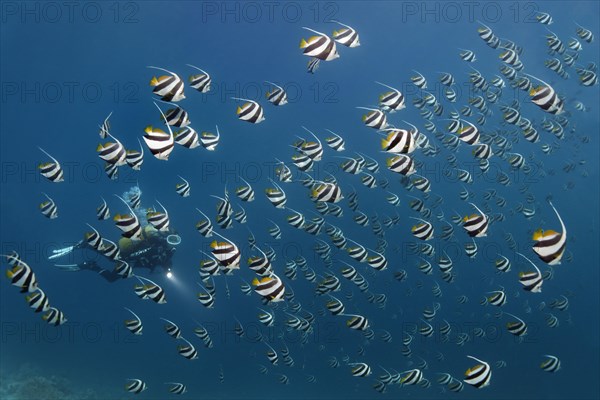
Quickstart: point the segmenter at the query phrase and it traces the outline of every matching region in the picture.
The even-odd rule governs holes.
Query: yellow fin
[[[552,236],[558,235],[558,232],[557,232],[553,230],[547,230],[543,232],[543,236],[544,238]]]
[[[381,141],[381,148],[383,149],[387,148],[390,142],[390,136],[387,137],[389,138],[383,139]]]

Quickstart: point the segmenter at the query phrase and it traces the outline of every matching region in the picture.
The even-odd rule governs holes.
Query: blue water
[[[83,398],[82,390],[90,389],[92,398],[132,398],[123,388],[127,378],[142,378],[149,388],[137,398],[159,399],[169,395],[165,382],[185,382],[190,398],[374,398],[381,396],[372,387],[383,368],[403,372],[427,360],[424,376],[432,387],[390,385],[385,396],[392,398],[599,398],[598,249],[598,87],[581,87],[574,67],[566,67],[571,78],[564,80],[543,65],[547,58],[546,29],[532,17],[537,10],[550,13],[555,21],[548,27],[565,42],[576,36],[574,20],[597,36],[592,44],[582,42],[579,64],[598,63],[598,2],[408,2],[241,3],[167,2],[82,3],[72,9],[60,2],[2,2],[1,253],[16,250],[33,269],[51,304],[64,312],[69,321],[61,327],[50,326],[28,308],[18,289],[3,277],[0,292],[0,394],[7,398]],[[472,208],[458,198],[463,184],[443,175],[450,151],[423,127],[425,120],[411,102],[422,94],[409,80],[418,69],[444,108],[444,116],[432,120],[444,132],[448,113],[467,104],[469,65],[477,69],[490,81],[500,68],[499,51],[490,48],[477,36],[478,20],[490,26],[496,35],[521,45],[525,72],[545,79],[564,97],[569,123],[562,141],[540,127],[545,115],[524,92],[507,88],[480,131],[515,129],[503,124],[499,104],[520,100],[522,115],[530,119],[541,134],[540,143],[530,144],[520,135],[512,150],[525,155],[532,173],[512,173],[506,162],[494,155],[489,172],[482,176],[469,147],[462,143],[457,152],[458,166],[473,172],[474,183],[466,185],[478,207],[484,207],[483,191],[493,188],[508,201],[504,208],[487,201],[492,213],[504,213],[505,221],[491,224],[486,238],[478,238],[479,254],[470,260],[461,248],[470,239],[458,224],[452,241],[439,239],[443,224],[434,215],[472,214]],[[386,230],[388,269],[380,272],[353,261],[333,246],[331,273],[341,278],[342,291],[336,293],[350,313],[366,315],[376,336],[372,341],[346,327],[344,317],[319,314],[329,297],[315,295],[316,283],[309,283],[299,269],[296,281],[284,276],[285,262],[303,255],[320,280],[328,270],[313,249],[316,238],[286,225],[287,212],[273,208],[264,195],[278,157],[300,178],[290,159],[297,136],[307,137],[301,125],[311,129],[324,141],[329,128],[346,139],[346,152],[334,153],[328,146],[313,175],[321,179],[333,172],[346,195],[356,188],[360,210],[370,216],[400,216],[399,224]],[[162,202],[182,240],[174,257],[173,280],[157,269],[156,273],[140,272],[165,288],[168,304],[160,305],[134,296],[134,278],[108,283],[92,271],[63,272],[46,259],[53,250],[79,241],[91,223],[105,237],[117,242],[120,233],[111,220],[97,221],[94,210],[105,197],[113,215],[127,211],[115,196],[138,184],[142,192],[142,208]],[[121,166],[117,181],[108,180],[96,152],[98,126],[112,110],[111,131],[127,148],[138,149],[146,125],[161,126],[150,85],[153,65],[172,70],[185,79],[194,71],[185,64],[194,64],[212,74],[212,91],[201,95],[186,84],[183,106],[197,132],[220,130],[222,138],[215,152],[176,146],[168,162],[156,160],[145,145],[144,163],[140,172]],[[441,152],[433,158],[417,150],[413,157],[424,164],[416,170],[431,181],[430,206],[438,195],[444,200],[428,218],[436,229],[433,275],[425,275],[416,268],[421,259],[408,246],[417,241],[409,232],[419,214],[409,208],[410,195],[424,198],[415,188],[410,193],[385,166],[387,155],[380,152],[380,135],[362,124],[357,106],[374,107],[382,90],[374,80],[396,87],[405,94],[407,109],[388,115],[389,122],[404,128],[403,119],[417,126]],[[196,233],[197,207],[214,219],[216,200],[209,195],[222,196],[226,185],[236,211],[241,203],[233,194],[244,176],[256,190],[256,201],[244,204],[249,222],[220,232],[242,249],[241,269],[232,276],[216,276],[216,307],[208,310],[196,301],[199,262],[212,241]],[[259,294],[243,295],[240,277],[249,283],[255,274],[247,268],[249,228],[263,249],[272,246],[278,254],[273,266],[299,304],[317,317],[307,343],[301,344],[299,333],[286,329],[285,304],[278,304],[275,327],[268,329],[258,323]],[[531,233],[538,228],[561,230],[546,197],[550,194],[568,229],[567,253],[539,294],[522,291],[517,272],[531,269],[506,243],[504,233],[511,233],[518,246],[543,272],[549,269],[531,250]],[[340,59],[322,63],[314,75],[306,73],[307,58],[297,46],[307,27],[329,34],[337,27],[330,18],[351,25],[361,35],[359,48],[338,47]],[[358,151],[377,160],[391,190],[402,198],[398,209],[388,205],[382,188],[367,189],[357,177],[340,171],[338,155],[353,157]],[[435,383],[440,371],[460,379],[473,364],[467,354],[489,362],[494,373],[489,387],[479,390],[467,385],[458,395]],[[485,294],[504,286],[509,302],[501,309],[525,319],[530,329],[521,344],[504,329],[508,318],[495,319],[496,308],[478,304]],[[414,336],[411,358],[401,355],[403,331],[410,331],[434,301],[440,304],[433,337]],[[325,217],[352,239],[371,249],[378,244],[371,228],[356,225],[345,199],[343,218]],[[369,292],[388,295],[386,307],[382,310],[340,274],[340,260],[352,263],[370,283]],[[177,341],[165,334],[160,316],[175,321],[200,353],[192,362],[177,354]],[[237,120],[232,96],[256,99],[264,108],[266,120],[256,125]],[[65,172],[65,183],[50,183],[38,173],[37,164],[48,160],[36,147],[40,146],[59,160]],[[282,184],[291,207],[313,217],[308,190],[297,182]],[[266,346],[256,340],[258,331],[279,352],[285,341],[296,365],[269,365]],[[441,95],[438,72],[451,72],[457,80],[459,99],[453,106]],[[266,80],[284,85],[290,104],[276,108],[265,100]],[[436,260],[445,250],[454,262],[455,281],[450,285],[441,279]],[[144,335],[135,338],[124,327],[127,306],[143,319]],[[45,192],[58,204],[58,219],[45,219],[37,209]],[[368,378],[353,377],[342,359],[347,355],[350,362],[369,363],[374,373]],[[207,350],[194,335],[195,319],[210,330],[215,347]],[[538,368],[545,353],[560,357],[562,369],[552,375]],[[499,251],[513,261],[510,273],[497,275],[493,263]],[[569,297],[569,310],[538,309],[563,295]],[[180,174],[191,183],[191,196],[183,199],[175,193]],[[446,343],[437,332],[444,319],[453,324],[452,339]],[[478,60],[471,65],[459,58],[459,47],[475,51]],[[513,211],[520,202],[536,208],[531,220]],[[267,235],[272,219],[284,230],[281,241]],[[453,341],[458,331],[470,333],[472,340],[461,347]],[[511,186],[501,186],[495,178],[499,168],[511,177]],[[545,325],[547,311],[560,318],[557,329]],[[234,334],[235,316],[247,331],[243,339]],[[403,268],[409,275],[403,283],[395,280],[392,274]],[[431,291],[435,281],[441,286],[443,297],[435,298]],[[540,151],[543,143],[557,144],[550,155]],[[487,329],[484,339],[473,335],[475,326]],[[382,329],[392,333],[392,343],[381,341]],[[327,366],[331,355],[341,361],[338,369]],[[277,374],[287,374],[290,385],[280,385]],[[575,100],[586,105],[588,112],[574,110]],[[81,262],[81,253],[60,261]],[[258,364],[268,367],[269,374],[260,374]],[[567,173],[562,168],[570,162],[576,167]],[[469,297],[465,305],[457,302],[460,295]],[[318,238],[331,243],[324,231]]]

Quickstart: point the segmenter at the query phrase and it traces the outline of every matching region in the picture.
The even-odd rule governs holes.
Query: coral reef
[[[85,400],[100,399],[100,396],[92,390],[88,389],[82,389],[68,380],[64,378],[54,375],[46,375],[34,367],[29,365],[23,365],[19,370],[8,373],[5,371],[0,372],[0,399],[5,400]]]

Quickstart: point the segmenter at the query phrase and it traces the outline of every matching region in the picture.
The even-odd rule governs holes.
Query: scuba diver
[[[135,270],[146,269],[153,273],[157,267],[162,269],[168,278],[172,278],[172,258],[176,250],[176,246],[182,242],[180,237],[171,227],[166,231],[160,231],[154,228],[151,224],[145,223],[142,227],[140,238],[136,241],[126,237],[121,237],[117,244],[109,240],[100,237],[97,231],[85,234],[84,239],[71,246],[65,248],[54,250],[52,255],[47,259],[52,260],[68,255],[79,249],[85,252],[93,251],[93,256],[85,255],[82,262],[67,264],[53,264],[58,268],[65,271],[74,271],[87,270],[96,272],[109,282],[113,282],[131,276]],[[90,235],[98,235],[98,245],[94,246],[90,241]],[[113,263],[114,268],[109,267],[110,263]],[[140,221],[145,221],[145,218],[140,218]],[[106,262],[101,261],[106,258]]]

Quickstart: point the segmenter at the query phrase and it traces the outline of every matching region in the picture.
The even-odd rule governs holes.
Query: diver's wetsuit
[[[153,271],[158,266],[162,266],[165,270],[169,270],[172,266],[172,257],[175,251],[175,247],[169,245],[165,238],[160,236],[153,236],[143,241],[143,245],[137,250],[122,258],[126,261],[134,268],[147,268]]]
[[[152,273],[156,267],[160,267],[169,272],[172,267],[172,258],[175,251],[175,246],[169,244],[166,238],[167,234],[158,233],[154,232],[153,234],[144,236],[142,240],[135,242],[129,242],[127,247],[121,246],[121,255],[120,259],[128,263],[134,270],[144,268],[149,269]],[[112,282],[124,278],[114,270],[101,267],[96,260],[88,260],[76,265],[75,270],[90,270],[98,273],[109,282]],[[86,248],[104,257],[102,253],[91,247],[84,240],[75,247],[80,248]],[[116,261],[108,259],[113,263]]]

